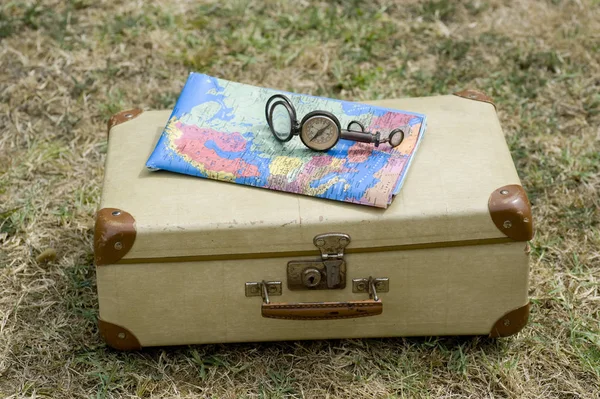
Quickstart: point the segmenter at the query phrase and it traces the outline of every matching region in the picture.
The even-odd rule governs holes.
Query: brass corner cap
[[[141,114],[143,110],[139,108],[133,108],[135,109],[126,110],[113,115],[109,120],[107,124],[107,135],[110,134],[110,130],[115,126],[122,123],[133,119]]]
[[[495,105],[493,99],[484,93],[480,91],[468,89],[466,90],[465,90],[453,93],[454,95],[468,99],[485,102],[492,104],[495,108]]]
[[[122,210],[114,208],[103,208],[97,212],[94,233],[94,252],[95,264],[98,266],[111,264],[117,262],[130,250],[134,243],[136,235],[135,220],[132,215]]]
[[[502,316],[493,326],[489,335],[490,338],[505,337],[516,334],[518,332],[528,323],[530,305],[528,302],[526,305],[511,311]]]
[[[498,229],[507,236],[517,241],[528,241],[532,239],[533,235],[533,227],[531,206],[523,187],[519,185],[506,185],[495,190],[489,197],[488,206],[491,218]]]
[[[118,350],[128,351],[133,350],[140,350],[142,347],[134,334],[127,329],[118,325],[98,319],[98,329],[101,336],[106,343],[111,347]]]

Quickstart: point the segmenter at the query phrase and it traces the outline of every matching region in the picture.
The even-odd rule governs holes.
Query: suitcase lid
[[[315,236],[329,232],[346,233],[351,241],[345,252],[396,250],[429,247],[482,244],[530,239],[532,232],[530,205],[522,188],[493,105],[480,92],[466,91],[455,95],[376,101],[372,104],[426,114],[428,126],[402,189],[387,209],[382,209],[239,185],[162,171],[150,172],[145,167],[145,162],[152,151],[170,115],[170,111],[124,111],[109,120],[109,139],[102,198],[95,227],[95,255],[97,264],[190,260],[227,259],[320,254],[313,241]]]

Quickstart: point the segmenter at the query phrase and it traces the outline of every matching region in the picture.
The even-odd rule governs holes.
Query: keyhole
[[[305,286],[309,288],[311,288],[315,287],[319,285],[321,281],[321,272],[316,268],[310,267],[306,269],[305,269],[302,274],[302,280]]]

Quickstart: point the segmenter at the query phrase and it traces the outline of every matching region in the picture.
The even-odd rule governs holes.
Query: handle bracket
[[[282,295],[282,283],[279,281],[267,281],[269,282],[263,280],[262,282],[247,282],[245,285],[245,297],[261,296],[268,301],[269,295],[276,296]]]

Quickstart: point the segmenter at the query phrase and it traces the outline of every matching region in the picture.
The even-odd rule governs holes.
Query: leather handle
[[[379,315],[383,312],[383,304],[380,300],[368,299],[370,300],[339,302],[292,303],[263,303],[261,308],[262,316],[268,318],[298,320],[322,320],[341,319],[363,317]]]

